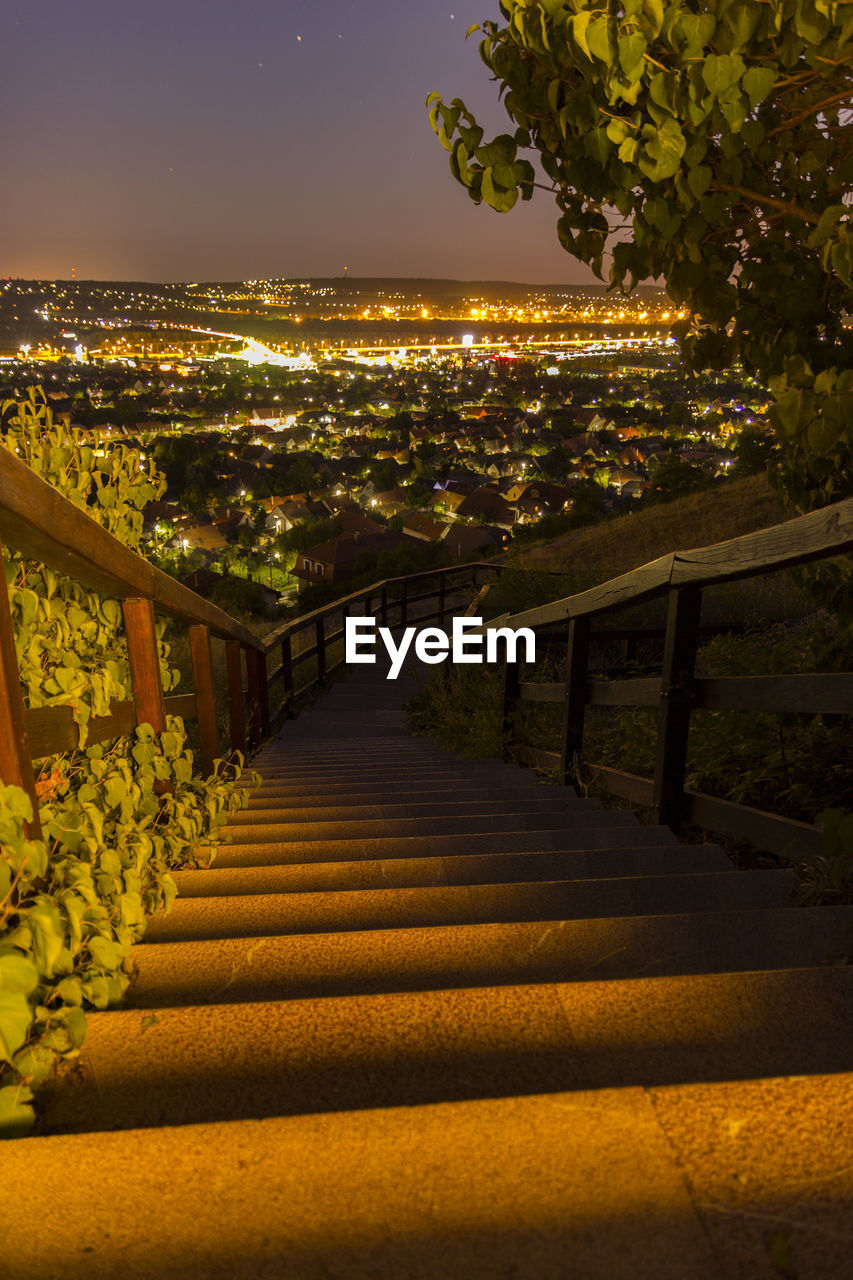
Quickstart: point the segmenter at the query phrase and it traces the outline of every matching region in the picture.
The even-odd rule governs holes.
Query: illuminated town
[[[0,295],[0,395],[11,400],[41,386],[55,415],[104,439],[133,440],[168,478],[168,494],[145,513],[149,551],[160,565],[223,605],[263,616],[291,606],[298,590],[300,609],[322,602],[363,579],[504,552],[513,541],[543,538],[743,473],[748,461],[767,457],[766,392],[735,371],[685,379],[671,332],[681,315],[658,289],[623,298],[595,289],[435,281],[341,280],[166,285],[76,281],[4,281]]]

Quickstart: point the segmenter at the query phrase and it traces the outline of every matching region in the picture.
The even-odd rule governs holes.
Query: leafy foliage
[[[111,702],[132,697],[120,603],[12,552],[4,562],[25,702],[30,707],[71,706],[78,733],[77,750],[36,762],[43,841],[26,840],[24,824],[32,818],[31,801],[18,787],[0,785],[0,1135],[24,1132],[33,1122],[32,1091],[46,1079],[56,1058],[78,1054],[86,1032],[85,1008],[103,1009],[121,1000],[128,984],[125,962],[131,945],[143,936],[147,915],[169,908],[177,892],[171,871],[194,859],[209,858],[217,833],[241,799],[229,779],[240,775],[239,760],[207,780],[197,776],[181,719],[168,716],[166,732],[158,735],[145,723],[127,737],[87,746],[91,717],[105,715]],[[86,432],[55,425],[43,397],[33,391],[26,402],[3,404],[4,446],[18,453],[36,471],[125,545],[138,552],[144,504],[161,493],[165,483],[152,467],[144,468],[138,452],[119,445],[102,450]],[[173,689],[179,677],[161,637],[158,648],[164,689]]]
[[[539,186],[527,154],[537,157],[559,209],[557,233],[564,248],[603,278],[608,255],[610,285],[628,293],[639,281],[663,278],[673,300],[690,312],[679,336],[689,366],[723,368],[739,360],[771,388],[775,398],[774,423],[783,454],[773,474],[786,497],[803,511],[853,493],[853,378],[851,336],[843,323],[853,289],[853,227],[849,215],[853,161],[848,115],[853,83],[853,17],[849,6],[832,0],[737,0],[626,0],[616,7],[598,0],[500,0],[505,25],[483,21],[480,55],[495,79],[514,130],[485,143],[482,129],[459,97],[446,104],[435,92],[428,100],[431,124],[450,155],[451,171],[473,200],[504,212]]]

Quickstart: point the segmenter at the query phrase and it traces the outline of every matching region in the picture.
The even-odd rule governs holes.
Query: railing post
[[[189,634],[200,743],[200,753],[202,770],[205,777],[210,777],[214,772],[214,761],[219,755],[219,743],[212,663],[210,633],[207,626],[199,624],[189,627]]]
[[[381,618],[381,625],[387,628],[388,622],[388,593],[387,586],[383,585],[381,592],[381,604],[380,608]]]
[[[575,774],[574,763],[582,748],[585,713],[590,635],[590,617],[580,617],[570,620],[568,631],[565,679],[565,700],[559,770],[561,784],[566,785]]]
[[[288,631],[281,641],[282,662],[283,704],[286,708],[293,696],[292,635]]]
[[[504,683],[502,713],[502,731],[503,753],[504,759],[511,761],[514,757],[513,748],[515,744],[514,721],[515,713],[518,701],[520,679],[518,663],[510,662],[507,658],[504,665]]]
[[[4,784],[17,786],[29,795],[34,817],[24,827],[27,838],[37,840],[42,838],[36,789],[28,736],[25,725],[25,715],[9,600],[5,579],[0,574],[0,779]],[[0,544],[0,569],[2,569],[2,544]]]
[[[317,679],[319,684],[324,684],[326,680],[326,656],[325,633],[325,616],[321,616],[317,621],[315,625],[316,633]]]
[[[259,687],[261,738],[269,737],[270,729],[270,712],[269,701],[267,653],[256,650],[256,660],[258,669]]]
[[[240,641],[228,640],[226,644],[226,659],[231,749],[245,755],[246,750],[245,717],[244,713],[241,650]]]
[[[439,578],[438,601],[438,619],[439,624],[443,624],[445,616],[446,600],[446,576],[442,571]]]
[[[243,646],[245,654],[247,674],[248,708],[248,745],[251,750],[260,743],[261,729],[261,704],[259,655],[257,650],[250,646]]]
[[[677,832],[681,823],[692,691],[701,607],[701,590],[696,587],[686,587],[670,591],[658,721],[657,751],[653,795],[653,809],[655,820]]]
[[[149,723],[156,734],[162,734],[166,729],[165,711],[153,605],[148,598],[125,599],[122,603],[133,696],[135,707],[135,721],[137,725]],[[159,781],[154,784],[154,792],[161,795],[172,790],[171,783]]]
[[[404,628],[407,624],[408,594],[408,582],[404,580],[402,586],[400,601],[400,626]]]

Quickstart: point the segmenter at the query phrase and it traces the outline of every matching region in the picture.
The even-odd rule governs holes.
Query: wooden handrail
[[[227,614],[117,541],[109,532],[40,477],[5,447],[0,446],[0,541],[26,556],[43,562],[103,594],[120,599],[146,598],[156,603],[157,610],[189,624],[205,624],[217,638],[238,640],[241,644],[260,651],[264,647],[253,633]]]
[[[295,635],[331,615],[354,604],[369,601],[373,595],[381,595],[393,586],[416,583],[425,579],[436,578],[445,582],[448,576],[459,573],[485,570],[500,573],[508,571],[511,566],[486,560],[481,560],[435,568],[393,578],[380,580],[298,617],[287,621],[266,636],[263,643],[267,652],[281,644],[286,637]]]
[[[443,616],[448,580],[490,568],[499,575],[507,566],[478,561],[386,579],[287,623],[262,641],[232,617],[125,547],[86,512],[33,472],[22,460],[0,444],[0,541],[26,557],[40,560],[93,590],[122,601],[131,661],[133,702],[117,702],[89,728],[91,742],[129,732],[143,721],[162,732],[167,712],[199,720],[202,768],[209,773],[218,754],[217,697],[213,684],[209,645],[211,635],[226,642],[231,749],[243,752],[256,746],[270,731],[267,655],[280,645],[283,665],[274,674],[283,678],[282,703],[277,714],[287,711],[295,695],[323,681],[337,667],[326,664],[326,647],[340,638],[341,632],[328,633],[325,619],[377,594],[387,603],[388,590],[433,579],[437,589],[409,599],[412,604],[436,596],[439,617]],[[8,600],[0,600],[0,629],[4,638],[0,692],[8,685],[8,696],[0,699],[0,778],[24,786],[34,803],[33,833],[39,829],[31,760],[74,748],[78,736],[70,706],[59,705],[34,711],[25,709],[20,698]],[[195,693],[164,700],[152,617],[155,609],[189,625]],[[291,638],[307,628],[316,631],[316,642],[310,651],[318,660],[318,678],[294,690],[293,667],[309,653],[292,654]]]

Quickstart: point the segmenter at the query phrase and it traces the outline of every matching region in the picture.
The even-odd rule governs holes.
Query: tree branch
[[[853,89],[849,84],[845,90],[813,104],[765,134],[767,139],[784,132],[807,120],[813,115],[828,107],[850,100],[853,95]]]
[[[729,192],[740,196],[745,200],[755,204],[762,208],[766,206],[776,209],[810,225],[817,225],[819,221],[819,215],[806,210],[770,195],[732,184],[724,183],[714,180],[710,188],[723,192]]]

